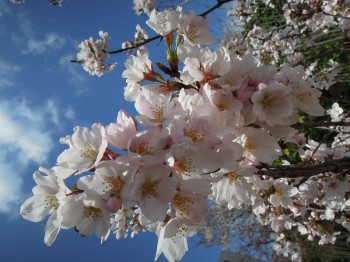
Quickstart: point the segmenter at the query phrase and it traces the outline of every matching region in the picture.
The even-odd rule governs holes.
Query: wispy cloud
[[[60,49],[65,45],[66,41],[66,39],[62,37],[55,33],[48,33],[50,34],[46,35],[44,39],[40,40],[35,39],[31,37],[29,38],[27,43],[27,47],[23,52],[24,54],[28,54],[37,55],[46,54]]]
[[[5,213],[11,217],[15,217],[18,212],[18,206],[24,197],[21,191],[23,180],[19,174],[17,168],[14,171],[14,166],[6,161],[8,158],[6,157],[4,152],[0,150],[0,213]]]
[[[9,87],[15,86],[15,78],[17,74],[21,71],[21,68],[18,66],[10,63],[3,60],[0,60],[0,90],[4,88]]]
[[[82,70],[81,65],[74,63],[70,62],[70,60],[74,59],[76,55],[70,54],[69,54],[62,56],[59,60],[59,64],[61,69],[66,71],[69,75],[68,79],[68,83],[73,86],[74,86],[76,90],[76,94],[79,95],[84,93],[88,91],[89,89],[85,83],[87,82],[88,78],[88,74]]]
[[[68,120],[72,120],[71,121],[75,119],[76,115],[74,109],[72,107],[68,107],[64,113],[64,117]]]
[[[34,28],[31,22],[28,18],[26,14],[24,13],[19,13],[17,17],[17,21],[19,26],[23,33],[27,38],[31,37],[34,33]]]
[[[6,0],[0,0],[0,17],[7,15],[12,15],[12,12],[10,8],[9,7],[7,2],[9,2],[8,0],[6,3]]]

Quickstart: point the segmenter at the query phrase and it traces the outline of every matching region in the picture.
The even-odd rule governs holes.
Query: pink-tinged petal
[[[135,123],[131,116],[124,111],[125,110],[121,110],[118,112],[117,123],[115,124],[113,123],[109,125],[106,129],[106,138],[109,144],[113,146],[123,150],[127,149],[128,142],[137,132]]]
[[[108,211],[112,213],[116,213],[121,207],[122,206],[122,202],[121,199],[114,197],[110,197],[112,198],[108,199],[107,203],[108,209]]]

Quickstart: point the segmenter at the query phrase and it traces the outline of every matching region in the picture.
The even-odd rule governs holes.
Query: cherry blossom
[[[75,194],[67,196],[63,200],[62,206],[60,210],[62,217],[60,224],[62,228],[74,228],[78,231],[80,235],[84,236],[88,236],[94,233],[101,239],[101,242],[105,241],[108,237],[110,232],[109,221],[109,213],[106,205],[102,198],[92,193],[85,192],[80,194],[75,195]]]
[[[209,24],[208,19],[200,16],[196,16],[193,10],[190,10],[187,14],[183,14],[179,23],[179,28],[180,32],[184,37],[186,42],[192,45],[201,44],[212,44],[214,40],[214,36],[208,34],[209,30]]]
[[[288,97],[288,95],[291,91],[291,88],[283,85],[284,84],[273,84],[269,85],[261,84],[260,83],[258,92],[254,92],[251,99],[253,103],[253,112],[258,116],[259,120],[264,121],[272,126],[283,123],[283,119],[289,117],[293,111],[293,107],[291,101]]]
[[[171,262],[179,261],[183,256],[188,249],[187,237],[190,237],[195,234],[195,228],[183,224],[181,219],[177,218],[173,218],[164,225],[159,224],[157,231],[158,237],[157,251],[156,252],[155,260],[157,260],[159,256],[163,253],[166,258]]]
[[[320,103],[321,91],[336,81],[339,68],[336,62],[330,61],[328,67],[319,70],[315,62],[305,69],[301,66],[292,66],[302,58],[296,50],[301,41],[296,35],[314,30],[327,31],[331,25],[340,26],[346,31],[348,26],[346,18],[340,17],[337,21],[334,17],[312,9],[312,5],[300,5],[295,0],[285,5],[282,11],[287,24],[284,28],[268,31],[255,24],[244,37],[237,32],[226,38],[216,47],[202,47],[213,42],[214,37],[209,34],[209,21],[207,17],[197,16],[192,10],[185,14],[182,9],[156,10],[152,0],[134,0],[134,9],[137,15],[145,12],[149,17],[146,23],[158,36],[164,38],[166,49],[163,59],[168,65],[151,61],[147,48],[129,53],[122,76],[125,80],[124,98],[133,103],[138,114],[134,118],[124,110],[119,110],[116,122],[105,126],[96,123],[90,128],[76,126],[72,135],[61,138],[60,142],[69,146],[57,157],[57,166],[50,169],[38,169],[48,176],[35,172],[34,179],[37,184],[33,190],[33,196],[24,202],[20,212],[25,219],[36,222],[50,215],[45,231],[45,243],[51,245],[61,229],[75,228],[81,236],[96,235],[103,243],[112,231],[118,239],[144,231],[154,232],[159,236],[155,260],[162,254],[170,261],[179,261],[188,250],[187,238],[192,236],[208,217],[210,205],[221,205],[233,210],[249,207],[255,220],[272,230],[272,248],[278,254],[300,262],[300,247],[294,239],[312,240],[321,245],[335,243],[340,233],[333,228],[328,232],[325,225],[334,224],[349,230],[349,179],[345,173],[322,171],[310,174],[302,170],[313,165],[318,168],[328,161],[340,161],[330,166],[337,166],[343,157],[349,157],[350,127],[330,127],[331,132],[338,132],[333,143],[318,142],[297,130],[304,115],[323,116],[325,111]],[[89,39],[82,42],[77,57],[87,72],[100,76],[114,68],[104,61],[109,55],[108,34],[101,31],[99,40]],[[350,121],[341,105],[333,102],[332,108],[326,111],[333,121]],[[255,1],[238,2],[237,10],[230,13],[240,16],[242,22],[251,22],[250,17],[243,17],[242,10],[254,12]],[[130,48],[147,39],[148,35],[141,27],[136,26],[135,41],[124,42],[123,48]],[[319,3],[325,12],[336,13],[339,6],[343,7],[339,0],[332,4]],[[72,179],[74,185],[69,190],[64,184]],[[298,12],[307,15],[298,21],[295,17]],[[274,8],[275,3],[263,1],[265,5]],[[348,15],[348,9],[343,8],[342,15]],[[296,153],[298,160],[291,158]]]
[[[93,124],[91,131],[87,128],[83,127],[74,127],[74,133],[72,136],[68,136],[60,140],[61,143],[69,145],[69,149],[64,150],[57,158],[58,165],[68,168],[77,170],[80,173],[88,170],[92,168],[98,164],[101,160],[104,154],[105,150],[107,146],[107,142],[105,136],[105,130],[103,126],[99,124]]]
[[[282,206],[286,208],[290,207],[294,204],[293,203],[292,197],[298,193],[298,191],[295,187],[291,186],[288,185],[287,181],[283,179],[279,179],[274,182],[273,186],[275,191],[271,195],[269,200],[273,206],[277,207]]]
[[[100,76],[107,72],[109,72],[115,68],[115,64],[107,64],[104,60],[110,55],[106,52],[109,47],[108,41],[110,38],[107,32],[99,31],[99,35],[101,39],[95,40],[91,37],[87,40],[82,41],[79,45],[80,51],[77,55],[77,60],[82,64],[85,71],[89,72],[89,74],[94,75]]]
[[[154,8],[154,0],[133,0],[135,13],[138,15],[142,14],[143,12],[149,15]]]
[[[127,149],[128,145],[128,142],[137,132],[135,123],[131,116],[126,113],[125,111],[121,110],[118,113],[117,121],[116,124],[113,123],[109,125],[106,129],[106,138],[109,144],[114,146],[120,149]]]
[[[55,240],[60,229],[60,221],[62,218],[58,211],[62,201],[70,191],[64,184],[63,180],[59,179],[56,173],[53,169],[40,168],[39,171],[34,173],[33,177],[37,184],[33,189],[33,196],[26,200],[21,206],[20,213],[24,218],[33,222],[38,222],[43,220],[46,216],[50,215],[45,228],[45,235],[44,242],[50,246]],[[39,172],[46,173],[45,177]]]
[[[168,10],[160,12],[154,10],[150,13],[149,18],[148,22],[147,20],[146,22],[148,26],[152,28],[155,32],[163,36],[170,34],[170,33],[178,28],[179,19],[181,14],[180,11],[176,10]]]
[[[150,167],[145,167],[139,170],[140,174],[135,178],[135,185],[133,189],[133,194],[135,199],[138,203],[142,212],[146,217],[152,221],[164,221],[169,201],[173,197],[175,186],[170,175],[171,170],[163,166],[148,166]]]

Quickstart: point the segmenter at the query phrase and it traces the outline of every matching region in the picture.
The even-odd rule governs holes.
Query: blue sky
[[[50,167],[55,164],[57,155],[66,147],[59,144],[59,138],[72,133],[73,127],[79,125],[91,127],[93,123],[100,122],[106,125],[115,121],[118,109],[124,108],[134,116],[133,104],[124,102],[123,89],[125,81],[121,77],[121,73],[124,69],[123,63],[127,57],[126,52],[111,57],[110,61],[119,63],[114,71],[100,78],[90,76],[77,64],[73,64],[68,61],[75,58],[78,44],[90,36],[97,38],[99,30],[108,31],[112,37],[111,43],[112,49],[119,49],[123,41],[133,38],[135,27],[138,23],[153,35],[145,24],[146,16],[136,16],[132,8],[132,1],[98,0],[65,0],[61,8],[50,6],[47,0],[27,0],[26,4],[16,5],[7,0],[0,0],[0,184],[0,261],[94,261],[152,261],[156,252],[157,239],[154,234],[140,233],[133,239],[116,240],[113,234],[102,246],[96,237],[81,238],[72,230],[63,230],[52,247],[47,247],[43,242],[45,222],[33,223],[23,220],[19,215],[19,205],[29,196],[34,185],[32,175],[39,165]],[[192,247],[182,261],[217,261],[220,253],[220,248],[208,249]],[[157,53],[158,46],[150,45],[150,51]],[[193,8],[199,8],[197,13],[205,10],[194,3]],[[213,5],[216,1],[202,1]],[[157,261],[165,261],[163,256]]]

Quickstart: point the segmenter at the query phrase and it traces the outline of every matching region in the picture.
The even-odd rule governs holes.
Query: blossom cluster
[[[224,44],[212,49],[206,46],[214,42],[214,37],[209,32],[209,23],[207,18],[195,15],[194,11],[184,12],[179,8],[174,10],[150,11],[147,25],[165,39],[167,65],[151,62],[147,50],[130,56],[125,63],[126,68],[122,75],[126,80],[125,99],[134,102],[138,115],[134,118],[123,110],[119,110],[116,122],[106,126],[96,123],[90,128],[77,126],[72,133],[59,141],[69,147],[57,157],[57,165],[51,169],[41,168],[33,174],[37,185],[33,190],[33,195],[22,204],[20,213],[24,218],[36,222],[49,216],[45,230],[45,244],[52,245],[61,229],[75,228],[82,236],[95,234],[103,243],[113,231],[117,239],[146,230],[156,233],[159,239],[155,259],[162,254],[170,261],[180,260],[188,249],[187,238],[193,236],[207,217],[209,201],[232,209],[250,205],[256,218],[262,225],[269,225],[275,233],[275,249],[284,250],[281,254],[292,254],[292,259],[300,259],[296,245],[288,243],[284,234],[289,231],[317,240],[319,244],[334,243],[338,232],[334,230],[328,232],[323,226],[322,221],[334,221],[346,229],[350,229],[347,215],[350,210],[350,201],[347,194],[350,190],[348,177],[343,174],[324,173],[306,178],[278,177],[264,173],[264,168],[271,165],[283,155],[283,144],[292,143],[304,159],[322,162],[326,157],[336,159],[347,155],[347,148],[341,148],[336,156],[325,149],[320,156],[315,153],[315,145],[291,126],[297,123],[301,113],[319,117],[325,113],[319,102],[321,91],[313,87],[311,81],[306,79],[306,71],[300,66],[294,68],[284,64],[279,70],[273,65],[264,65],[251,55],[240,53]],[[101,75],[114,67],[105,64],[108,34],[100,32],[101,40],[88,39],[81,43],[78,59],[90,74]],[[141,10],[142,5],[152,1],[133,1],[139,4],[136,10]]]
[[[107,32],[99,31],[99,35],[101,39],[96,40],[91,37],[89,39],[82,41],[79,45],[80,52],[77,55],[77,61],[82,64],[85,71],[92,75],[102,76],[104,73],[109,72],[115,68],[115,64],[109,64],[104,61],[109,55],[107,51],[109,47],[108,41],[110,38]]]
[[[141,15],[142,13],[146,13],[148,16],[155,7],[155,1],[153,0],[133,0],[134,8],[135,12],[137,15]]]
[[[147,31],[144,29],[139,25],[136,26],[136,31],[134,35],[135,40],[133,41],[126,41],[122,43],[122,49],[127,50],[129,50],[127,54],[131,54],[133,52],[131,50],[133,49],[137,51],[137,53],[140,53],[147,52],[147,47],[144,45],[142,43],[149,38]]]

